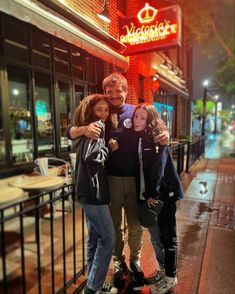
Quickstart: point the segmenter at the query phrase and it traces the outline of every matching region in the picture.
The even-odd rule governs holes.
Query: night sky
[[[213,60],[207,58],[203,53],[199,44],[195,42],[193,46],[193,96],[193,100],[199,99],[203,97],[203,81],[205,80],[209,80],[209,82],[208,89],[212,89],[216,87],[214,86],[215,74],[215,66]],[[235,103],[234,98],[221,94],[223,93],[217,93],[213,91],[211,94],[216,95],[214,94],[219,94],[220,98],[219,101],[222,102],[222,108],[225,109],[230,109],[231,105]]]
[[[209,84],[208,88],[213,87],[213,83],[215,78],[215,67],[213,61],[214,60],[210,60],[202,53],[201,48],[199,44],[195,42],[194,44],[193,51],[193,99],[195,100],[203,97],[203,81],[205,80],[209,80]]]

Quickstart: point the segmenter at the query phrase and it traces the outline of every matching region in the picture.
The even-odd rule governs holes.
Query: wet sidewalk
[[[205,157],[195,164],[195,165],[188,174],[184,174],[182,178],[182,183],[185,193],[185,198],[177,203],[177,229],[179,246],[178,265],[178,285],[168,293],[189,294],[216,294],[235,293],[235,187],[235,168],[234,145],[234,137],[229,136],[229,141],[225,142],[223,137],[219,136],[213,138],[208,144],[206,150]],[[155,270],[157,264],[147,230],[145,229],[142,256],[142,266],[146,276]],[[145,286],[140,293],[149,293],[149,287]],[[110,280],[112,275],[112,267],[108,275]],[[128,257],[128,251],[126,248],[126,256]]]
[[[178,274],[179,283],[174,292],[184,294],[205,294],[234,293],[235,289],[235,181],[234,137],[230,136],[225,142],[223,136],[218,136],[214,142],[207,147],[205,155],[191,171],[190,174],[185,174],[182,179],[185,191],[185,199],[179,202],[177,215],[179,242],[179,251]]]

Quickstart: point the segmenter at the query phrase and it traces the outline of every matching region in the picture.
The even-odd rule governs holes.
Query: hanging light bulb
[[[98,14],[97,14],[99,18],[100,18],[104,21],[108,23],[112,22],[111,21],[109,17],[109,13],[107,4],[107,0],[105,0],[104,4],[104,8],[102,12]]]

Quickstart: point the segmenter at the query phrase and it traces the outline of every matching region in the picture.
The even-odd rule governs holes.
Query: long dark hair
[[[84,98],[80,103],[76,109],[74,114],[73,121],[74,126],[82,126],[87,125],[93,122],[98,120],[99,118],[96,117],[93,110],[94,106],[101,101],[106,101],[110,109],[110,104],[109,100],[106,95],[100,94],[93,94]],[[107,120],[107,124],[110,124],[110,114]]]
[[[159,113],[153,105],[144,103],[141,103],[135,108],[132,119],[132,124],[133,122],[133,121],[135,113],[138,109],[142,109],[146,110],[147,114],[147,122],[146,127],[143,132],[144,135],[150,139],[154,138],[157,135],[161,133],[161,131],[163,131],[168,130],[164,121],[160,119]]]

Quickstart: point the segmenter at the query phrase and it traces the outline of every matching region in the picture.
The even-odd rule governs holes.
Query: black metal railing
[[[194,139],[193,141],[188,141],[187,146],[187,155],[186,168],[186,172],[189,172],[191,167],[195,164],[195,162],[201,158],[204,155],[205,151],[205,142],[206,138],[205,136]]]
[[[203,155],[205,151],[205,137],[201,137],[197,138],[192,141],[187,141],[176,143],[175,141],[174,145],[170,145],[169,149],[179,176],[181,177],[182,176],[184,172],[189,172],[190,169]]]
[[[0,293],[26,293],[31,290],[34,293],[44,293],[44,289],[49,293],[66,293],[66,291],[72,284],[76,284],[77,279],[85,272],[85,233],[84,214],[82,209],[75,204],[74,197],[74,185],[71,184],[50,192],[33,196],[28,199],[9,205],[0,208]],[[66,205],[66,200],[70,200],[70,206]]]
[[[170,152],[172,156],[175,166],[177,170],[178,175],[181,177],[184,172],[185,160],[185,155],[184,157],[185,151],[185,144],[183,144],[179,143],[179,144],[172,146],[169,147]]]

